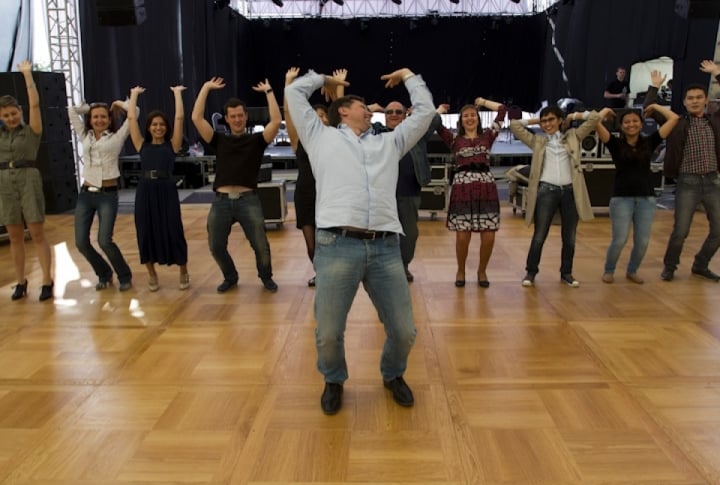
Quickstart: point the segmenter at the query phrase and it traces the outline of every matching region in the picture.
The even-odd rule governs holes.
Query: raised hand
[[[660,71],[656,70],[652,70],[650,74],[652,87],[653,86],[657,88],[661,87],[662,85],[665,81],[667,77],[667,75],[663,75]]]
[[[170,89],[173,93],[179,93],[187,89],[185,86],[181,85],[177,85],[175,86],[171,86]]]
[[[649,116],[659,108],[659,104],[653,103],[645,107],[643,113],[645,117]]]
[[[300,67],[290,67],[286,73],[285,78],[285,84],[286,86],[292,83],[298,76],[300,71]]]
[[[720,74],[720,67],[711,60],[704,60],[701,62],[700,69],[701,71],[716,76]]]
[[[132,96],[133,94],[138,95],[144,93],[146,89],[144,87],[138,86],[134,86],[136,87],[131,88],[130,93]]]
[[[337,69],[333,71],[333,77],[338,79],[342,81],[345,81],[347,77],[348,70],[343,68],[339,69]]]
[[[208,88],[206,89],[214,90],[221,89],[225,87],[225,83],[223,78],[221,77],[214,77],[204,83],[203,87]]]
[[[611,108],[607,107],[605,107],[598,113],[601,120],[614,118],[616,115],[615,111]]]
[[[23,73],[32,71],[32,63],[28,60],[22,60],[18,65],[18,70]]]
[[[394,87],[400,84],[406,76],[412,75],[413,73],[410,69],[406,68],[401,68],[391,73],[387,74],[381,76],[381,80],[386,80],[385,88],[390,88]]]
[[[384,108],[380,105],[377,103],[373,103],[367,106],[367,107],[370,112],[384,112]]]
[[[451,105],[447,104],[444,103],[437,106],[436,111],[439,114],[445,114],[449,112],[450,106]]]
[[[267,92],[268,90],[272,90],[272,88],[268,81],[267,77],[264,81],[260,81],[259,83],[252,87],[252,89],[257,92]]]

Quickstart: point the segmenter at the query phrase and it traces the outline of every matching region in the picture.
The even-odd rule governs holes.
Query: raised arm
[[[606,143],[610,140],[611,134],[604,125],[603,122],[606,118],[613,118],[615,115],[614,111],[611,109],[607,112],[604,108],[600,113],[601,116],[596,126],[596,130],[598,137],[602,143]]]
[[[140,86],[136,86],[130,89],[130,96],[128,106],[127,121],[128,119],[130,137],[133,145],[136,151],[140,152],[144,141],[144,137],[139,126],[137,111],[136,109],[138,96],[146,90]]]
[[[29,109],[29,125],[31,129],[35,134],[40,135],[42,132],[42,122],[38,91],[32,77],[32,64],[27,60],[23,60],[18,66],[19,71],[23,74],[27,92]]]
[[[569,120],[578,120],[582,119],[585,121],[575,130],[575,134],[578,139],[582,140],[592,132],[595,130],[598,124],[599,120],[605,117],[611,109],[609,108],[603,108],[600,113],[593,111],[581,113],[577,112],[575,113],[571,113],[568,117]]]
[[[680,118],[679,116],[667,107],[656,103],[653,103],[645,108],[644,115],[649,116],[656,112],[666,120],[658,129],[659,136],[664,139],[666,139],[677,124]]]
[[[269,144],[275,139],[282,123],[282,115],[275,95],[271,86],[266,78],[265,80],[260,82],[251,89],[257,92],[263,92],[266,94],[268,106],[269,116],[270,120],[263,130],[263,139]]]
[[[209,143],[212,139],[214,131],[211,124],[204,118],[204,114],[206,105],[207,97],[210,91],[224,88],[225,84],[223,78],[219,77],[214,77],[204,83],[196,99],[191,116],[192,121],[201,137],[204,141]]]
[[[177,85],[169,88],[173,92],[175,112],[174,117],[173,132],[171,138],[171,144],[174,152],[177,153],[181,150],[183,138],[184,108],[182,97],[182,93],[186,88],[185,86]]]
[[[283,96],[284,100],[283,104],[283,108],[288,135],[293,151],[297,151],[297,148],[299,140],[297,132],[288,108],[287,96]],[[298,75],[299,71],[299,67],[292,67],[286,72],[285,79],[285,87],[289,86]]]
[[[655,104],[658,97],[658,91],[664,82],[666,77],[658,70],[654,70],[650,72],[651,82],[648,89],[643,106],[644,110],[652,104]],[[660,112],[653,110],[650,116],[657,121],[659,125],[664,124],[665,120]]]

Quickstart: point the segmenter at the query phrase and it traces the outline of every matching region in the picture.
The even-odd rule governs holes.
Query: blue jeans
[[[118,246],[113,242],[113,231],[118,209],[119,196],[117,192],[89,192],[81,191],[78,196],[75,212],[75,244],[79,251],[88,261],[101,282],[108,282],[112,280],[113,268],[120,283],[129,283],[132,279],[132,273]],[[90,231],[96,212],[98,217],[98,244],[109,260],[110,264],[100,255],[90,242]]]
[[[609,204],[609,212],[612,230],[612,240],[607,252],[604,271],[609,274],[614,272],[621,252],[627,241],[631,225],[633,229],[633,246],[627,266],[627,273],[632,274],[636,273],[646,253],[650,238],[651,228],[656,208],[656,198],[651,196],[641,197],[628,197],[612,197]]]
[[[562,245],[560,274],[571,274],[575,249],[575,240],[578,217],[572,185],[561,186],[540,182],[538,188],[534,217],[534,231],[526,262],[526,272],[533,275],[538,273],[540,260],[544,243],[546,239],[555,213],[559,209],[561,217],[561,231]]]
[[[702,202],[704,206],[709,225],[709,233],[700,250],[695,256],[693,267],[700,269],[705,269],[720,246],[720,179],[717,173],[703,175],[681,174],[677,179],[675,199],[674,226],[669,240],[664,258],[664,266],[674,271],[678,265],[684,242],[689,232],[697,205]]]
[[[397,196],[398,217],[403,229],[404,235],[400,235],[400,250],[404,266],[407,267],[413,259],[417,240],[419,235],[418,224],[418,212],[420,207],[421,199],[419,196],[415,197],[411,196]]]
[[[384,324],[386,337],[380,364],[380,369],[383,379],[387,381],[403,375],[406,369],[408,356],[415,340],[416,333],[412,311],[412,304],[399,249],[399,239],[397,235],[375,240],[362,240],[345,237],[319,228],[316,232],[316,249],[314,263],[316,274],[316,296],[314,305],[317,324],[316,333],[316,343],[318,355],[317,366],[327,382],[342,384],[348,379],[348,373],[344,345],[344,336],[348,314],[361,281],[377,311],[380,321]]]
[[[229,236],[232,226],[235,222],[239,223],[255,254],[256,264],[258,275],[263,280],[272,277],[271,255],[265,229],[264,216],[259,198],[255,192],[251,192],[238,199],[221,198],[217,197],[212,203],[208,216],[207,227],[210,252],[221,270],[226,281],[237,282],[239,278],[235,264],[227,249]]]

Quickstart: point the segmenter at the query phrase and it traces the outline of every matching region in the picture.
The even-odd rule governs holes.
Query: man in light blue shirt
[[[333,102],[329,110],[329,118],[338,128],[324,126],[307,100],[313,92],[324,85],[339,82],[330,77],[311,72],[297,79],[284,90],[289,109],[300,139],[308,154],[316,181],[316,248],[314,264],[317,275],[315,307],[318,369],[324,376],[326,384],[321,400],[324,414],[335,414],[340,410],[344,383],[348,377],[344,346],[344,334],[347,316],[360,283],[364,286],[385,326],[387,336],[380,364],[384,384],[399,405],[412,406],[415,398],[403,378],[416,333],[413,318],[411,301],[399,245],[402,227],[399,221],[395,194],[400,160],[425,134],[435,113],[432,97],[421,77],[404,68],[381,77],[389,88],[404,82],[413,104],[413,114],[391,132],[376,134],[371,130],[371,114],[362,98],[355,96],[344,96]]]

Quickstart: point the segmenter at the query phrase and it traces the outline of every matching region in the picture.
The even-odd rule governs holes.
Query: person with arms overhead
[[[455,157],[456,168],[452,177],[452,185],[447,217],[447,228],[456,233],[456,250],[457,270],[455,280],[455,287],[463,287],[465,283],[465,268],[472,232],[479,232],[481,240],[477,275],[479,287],[486,288],[490,286],[487,269],[494,245],[496,232],[499,228],[500,211],[499,198],[495,180],[490,170],[489,155],[492,146],[498,135],[507,110],[503,104],[477,97],[474,105],[469,104],[461,107],[456,136],[441,124],[437,129],[438,133]],[[491,127],[484,130],[477,110],[481,107],[497,112]]]
[[[415,398],[403,377],[407,367],[407,359],[416,337],[410,295],[399,247],[399,234],[403,230],[397,215],[396,190],[400,159],[425,135],[435,113],[430,93],[421,77],[404,68],[381,77],[389,88],[404,82],[413,105],[413,114],[391,132],[375,133],[371,127],[371,114],[362,98],[353,95],[341,97],[332,103],[329,110],[330,127],[324,125],[308,101],[312,93],[327,83],[338,84],[334,78],[311,72],[297,79],[284,89],[289,109],[300,139],[308,153],[317,184],[315,265],[317,280],[315,303],[317,366],[326,381],[320,404],[323,412],[330,415],[339,412],[342,402],[343,386],[349,375],[345,357],[344,336],[348,313],[361,281],[371,299],[385,328],[386,336],[380,366],[384,386],[392,392],[393,398],[401,406],[412,406]]]
[[[177,188],[173,174],[175,155],[181,148],[183,137],[182,128],[184,117],[184,109],[182,101],[182,92],[185,86],[174,86],[169,89],[173,92],[175,104],[174,128],[171,136],[170,124],[165,114],[159,111],[151,111],[148,115],[144,134],[140,131],[136,109],[138,96],[146,90],[138,85],[131,89],[128,113],[131,142],[140,155],[142,176],[137,187],[135,197],[135,224],[141,263],[147,267],[149,275],[148,286],[151,292],[159,290],[159,282],[154,264],[172,265],[177,264],[180,268],[179,287],[182,291],[189,287],[189,275],[187,269],[187,243],[185,239]]]
[[[44,231],[45,205],[41,175],[36,165],[36,158],[40,143],[42,131],[42,123],[38,92],[32,76],[32,64],[26,60],[20,63],[18,68],[22,75],[27,93],[29,112],[29,124],[23,123],[23,112],[17,100],[10,95],[0,96],[0,118],[2,122],[0,129],[0,224],[5,225],[10,243],[10,250],[17,281],[10,299],[18,300],[26,296],[28,283],[25,271],[25,223],[35,244],[43,279],[39,299],[44,302],[53,296],[53,282],[51,272],[51,250]]]
[[[715,282],[720,281],[720,276],[709,269],[709,263],[720,246],[720,178],[718,174],[718,162],[720,158],[720,111],[708,116],[706,109],[708,102],[707,88],[701,84],[690,84],[684,90],[683,103],[687,111],[668,136],[664,165],[664,176],[676,179],[674,223],[663,260],[664,268],[660,277],[666,281],[673,281],[685,240],[687,238],[697,205],[702,202],[709,224],[709,233],[695,257],[691,269],[692,274]],[[645,103],[646,108],[656,101],[662,78],[652,77]],[[712,60],[702,60],[700,70],[713,76],[720,82],[720,68]],[[654,117],[660,123],[666,122],[662,112],[655,112]]]
[[[75,209],[75,244],[79,251],[89,262],[98,278],[95,288],[98,292],[107,288],[112,284],[113,268],[117,275],[120,291],[128,291],[132,286],[132,272],[118,246],[113,240],[113,233],[119,207],[118,180],[120,175],[119,164],[119,156],[129,132],[129,124],[127,119],[116,129],[116,115],[127,110],[127,102],[118,100],[109,105],[102,103],[68,107],[69,119],[83,146],[83,181]],[[109,260],[110,264],[100,255],[90,242],[90,231],[96,212],[98,219],[98,244]]]
[[[594,130],[599,120],[607,116],[613,110],[606,108],[599,113],[595,112],[573,113],[567,117],[572,121],[585,120],[578,128],[572,128],[563,133],[559,130],[563,122],[564,114],[558,106],[549,106],[540,110],[540,119],[520,120],[511,120],[510,129],[513,135],[533,150],[528,187],[526,191],[527,203],[525,219],[528,226],[534,223],[534,230],[526,262],[526,274],[522,281],[524,287],[534,287],[543,248],[555,213],[559,210],[561,219],[561,235],[562,241],[560,275],[560,281],[574,288],[581,286],[572,274],[576,232],[578,220],[588,221],[594,218],[580,160],[580,142]],[[532,124],[540,124],[543,134],[536,134],[525,128]]]
[[[598,123],[596,129],[600,140],[610,151],[616,169],[612,196],[609,203],[609,211],[612,233],[612,240],[607,252],[602,282],[612,283],[617,262],[621,252],[627,241],[631,225],[633,229],[633,246],[627,266],[626,279],[641,285],[645,281],[637,273],[648,247],[656,205],[656,200],[651,167],[651,159],[655,150],[669,134],[678,122],[679,117],[669,109],[657,104],[650,104],[646,109],[646,115],[655,112],[660,113],[667,121],[648,137],[642,136],[643,119],[638,112],[628,110],[621,114],[619,119],[620,137],[614,137],[602,123]],[[651,71],[651,78],[654,82],[663,76],[657,71]]]
[[[217,288],[218,292],[223,293],[237,286],[239,276],[234,262],[227,249],[229,235],[234,222],[239,223],[255,254],[257,271],[265,289],[274,292],[279,288],[273,279],[270,248],[267,238],[262,207],[256,190],[257,180],[265,149],[278,133],[282,120],[282,116],[272,88],[267,80],[260,82],[251,89],[266,94],[270,120],[261,133],[248,134],[246,130],[247,112],[245,103],[238,98],[230,98],[224,105],[224,117],[230,129],[230,134],[224,134],[214,131],[211,124],[204,118],[205,106],[210,91],[222,89],[225,85],[223,78],[214,76],[203,85],[197,97],[192,113],[192,120],[202,139],[214,148],[216,155],[216,176],[214,184],[215,197],[208,215],[207,228],[210,251],[223,274],[224,280]]]

